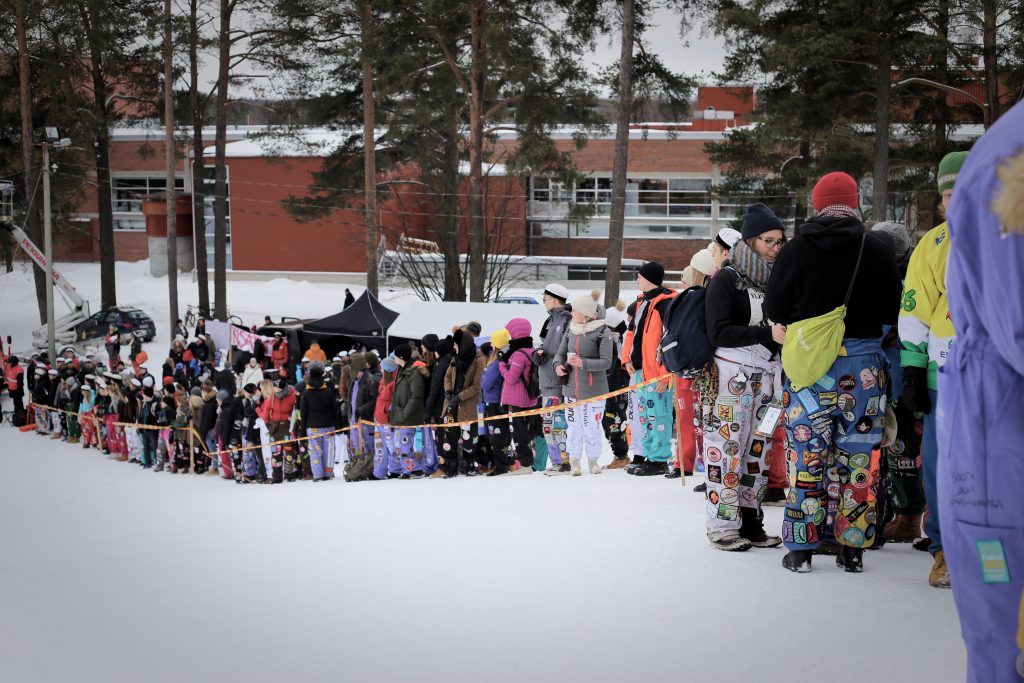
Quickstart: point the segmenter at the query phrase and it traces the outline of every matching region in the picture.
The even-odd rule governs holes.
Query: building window
[[[574,265],[568,265],[568,269],[567,279],[571,281],[604,281],[606,278],[607,270],[606,266]],[[635,280],[639,272],[639,266],[625,266],[621,267],[620,281],[626,281]]]
[[[204,208],[204,222],[206,234],[207,262],[212,269],[214,262],[215,239],[215,217],[214,210],[216,193],[215,166],[205,166],[203,176]],[[226,268],[232,269],[231,231],[232,224],[231,215],[230,184],[230,167],[225,166],[226,208]]]
[[[143,197],[150,194],[162,193],[166,191],[166,176],[114,176],[112,180],[112,198],[114,225],[114,230],[131,231],[145,231],[146,226],[142,208]],[[175,192],[184,192],[184,178],[175,178]]]

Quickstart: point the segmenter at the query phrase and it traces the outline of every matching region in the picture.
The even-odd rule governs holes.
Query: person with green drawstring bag
[[[811,196],[816,214],[800,227],[798,235],[779,252],[766,290],[765,309],[770,321],[788,327],[782,361],[786,376],[782,400],[790,451],[790,487],[781,535],[788,551],[782,566],[799,573],[811,571],[811,553],[832,536],[840,546],[836,564],[850,573],[862,571],[862,549],[871,546],[879,525],[872,495],[871,453],[881,443],[889,378],[881,342],[883,325],[896,323],[902,290],[901,278],[891,251],[877,236],[867,235],[859,216],[859,194],[855,179],[844,173],[830,173],[819,179]]]

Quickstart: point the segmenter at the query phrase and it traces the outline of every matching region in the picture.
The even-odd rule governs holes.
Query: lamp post
[[[44,225],[44,252],[46,263],[46,290],[47,344],[49,362],[53,363],[56,356],[53,281],[53,253],[50,174],[49,149],[60,149],[70,146],[71,140],[67,138],[60,138],[57,129],[53,127],[45,127],[42,141],[38,145],[42,147],[43,163],[43,195],[44,205],[43,209]]]
[[[986,129],[990,127],[992,113],[988,104],[964,90],[959,88],[928,79],[917,77],[912,77],[897,82],[896,85],[900,86],[912,83],[919,83],[927,85],[937,89],[961,95],[972,103],[981,108],[983,116],[983,124]]]

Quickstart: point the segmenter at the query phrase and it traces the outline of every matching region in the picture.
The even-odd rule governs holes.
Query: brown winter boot
[[[605,466],[605,469],[611,470],[618,469],[624,469],[629,462],[629,457],[615,457],[609,464]]]
[[[886,542],[895,543],[911,543],[921,536],[921,514],[897,514],[895,518],[885,527],[884,532]]]
[[[80,442],[80,438],[78,437],[73,436],[68,438],[67,443],[70,444],[76,444]]]
[[[941,550],[934,554],[934,563],[929,575],[928,581],[931,586],[942,588],[949,588],[951,587],[948,569],[944,556],[944,551]]]

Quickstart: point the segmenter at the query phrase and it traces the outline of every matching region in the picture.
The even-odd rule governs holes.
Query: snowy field
[[[781,568],[782,548],[729,554],[709,549],[704,534],[703,498],[690,490],[700,479],[633,478],[618,471],[576,478],[532,476],[443,480],[238,486],[213,476],[173,475],[106,460],[100,453],[2,427],[0,439],[0,681],[560,681],[768,681],[963,681],[966,661],[951,592],[933,589],[926,582],[931,557],[903,545],[866,553],[864,574],[845,574],[822,556],[810,575],[794,575]],[[322,315],[338,310],[344,286],[279,282],[228,284],[232,313],[257,322],[265,315]],[[0,277],[0,334],[27,335],[36,322],[30,279],[18,271]],[[142,306],[165,329],[164,281],[143,276],[143,264],[118,264],[122,304]],[[96,266],[65,266],[66,276],[93,302],[99,293]],[[781,508],[766,508],[768,530],[781,527]],[[194,300],[192,284],[182,281],[185,302]]]

